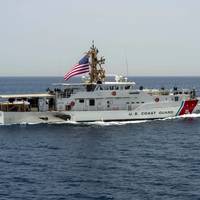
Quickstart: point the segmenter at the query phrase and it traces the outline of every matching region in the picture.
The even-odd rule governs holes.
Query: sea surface
[[[63,124],[18,124],[6,126],[0,126],[0,200],[27,200],[31,199],[46,200],[132,200],[165,199],[196,200],[200,199],[200,115],[193,114],[188,117],[149,121],[127,122],[113,122],[105,123],[101,122],[89,123],[76,123],[72,122]],[[63,82],[62,77],[0,77],[0,94],[9,93],[31,93],[44,92],[48,87],[52,87],[50,83]],[[171,88],[175,86],[182,88],[196,88],[199,94],[200,86],[200,77],[129,77],[137,83],[137,87],[141,86],[152,88],[158,88],[162,87]]]

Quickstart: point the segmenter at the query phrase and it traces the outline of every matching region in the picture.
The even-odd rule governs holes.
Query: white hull
[[[97,121],[121,121],[138,120],[142,120],[159,119],[171,117],[189,113],[187,110],[187,101],[183,101],[183,102],[147,103],[132,110],[117,110],[101,111],[97,110],[93,111],[63,111],[33,112],[0,112],[0,123],[3,124],[36,123],[55,123],[68,121],[68,120],[80,122]],[[195,111],[198,109],[194,109],[194,113]]]
[[[32,124],[37,123],[59,123],[67,121],[67,120],[79,122],[103,121],[120,121],[143,120],[147,119],[146,120],[171,117],[175,115],[169,114],[157,115],[153,114],[153,113],[147,116],[139,115],[135,116],[135,112],[131,111],[98,111],[100,112],[92,111],[76,111],[72,112],[61,112],[57,115],[54,113],[34,113],[28,112],[30,113],[20,112],[13,113],[9,112],[1,112],[0,115],[0,124],[6,124],[4,125],[15,124],[28,123]],[[71,118],[67,118],[70,114]]]
[[[180,105],[175,106],[171,107],[167,107],[163,103],[162,107],[158,107],[158,105],[157,105],[153,107],[153,105],[148,105],[132,110],[122,110],[102,111],[75,111],[69,112],[65,111],[61,112],[62,114],[70,116],[72,121],[84,122],[89,121],[116,121],[137,120],[143,120],[158,119],[176,116],[179,109],[180,109]]]
[[[66,121],[60,118],[56,117],[56,112],[0,112],[0,124],[4,124],[6,125],[13,124],[30,123],[32,124],[37,123],[54,123]]]

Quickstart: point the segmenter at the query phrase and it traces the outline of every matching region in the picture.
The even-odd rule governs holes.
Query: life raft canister
[[[159,98],[157,96],[155,99],[155,102],[159,102]]]
[[[116,96],[116,91],[112,91],[111,95],[112,93],[112,96]]]
[[[73,101],[71,101],[70,105],[72,108],[75,104],[75,102]]]

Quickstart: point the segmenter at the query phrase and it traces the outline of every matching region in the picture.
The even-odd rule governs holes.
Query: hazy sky
[[[101,53],[106,59],[106,71],[110,74],[126,74],[126,59],[127,57],[129,75],[200,75],[200,0],[89,0],[0,0],[0,76],[6,76],[27,75],[32,76],[36,75],[61,76],[70,69],[89,48],[93,39]]]

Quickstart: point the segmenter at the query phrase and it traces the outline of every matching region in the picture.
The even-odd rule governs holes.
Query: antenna
[[[92,40],[92,48],[95,48],[94,44],[94,40]]]
[[[127,56],[125,52],[125,58],[126,70],[126,74],[127,78],[129,74],[129,70],[127,69],[129,69]]]

